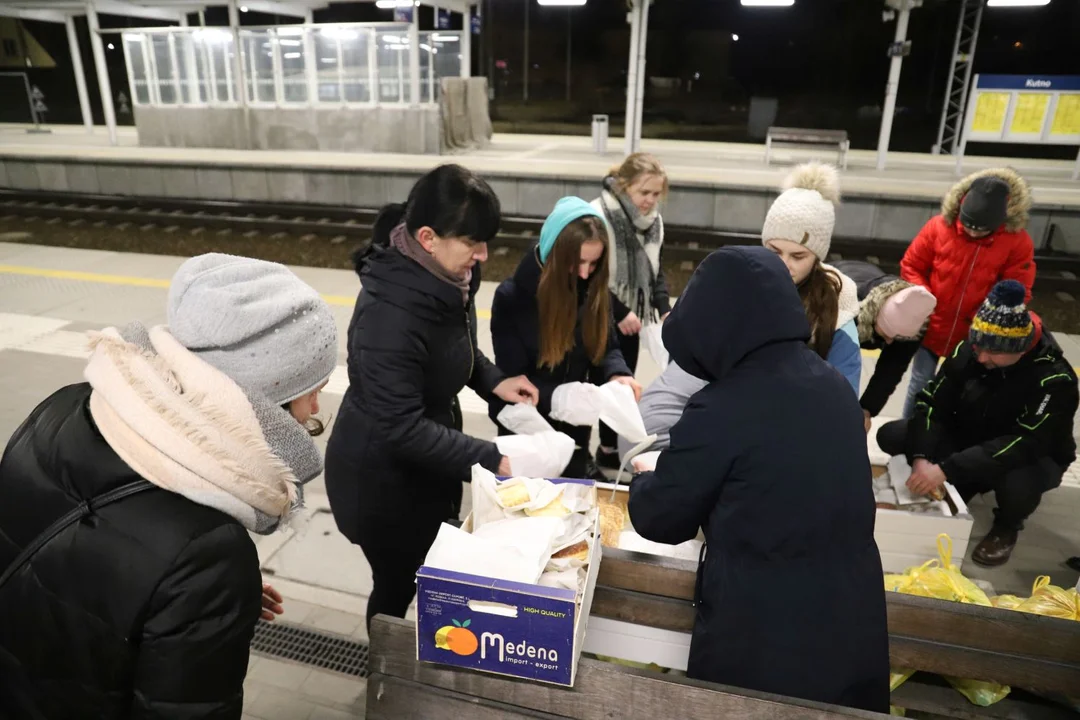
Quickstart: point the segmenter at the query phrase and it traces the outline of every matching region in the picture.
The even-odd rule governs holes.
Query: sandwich
[[[518,483],[513,485],[505,485],[501,486],[495,491],[499,502],[504,508],[514,508],[528,503],[531,499],[527,487],[522,483]]]
[[[589,546],[587,541],[583,540],[560,550],[551,556],[555,559],[574,559],[587,562],[589,554]]]
[[[556,497],[553,501],[541,508],[532,510],[527,508],[524,513],[530,517],[564,517],[570,514],[570,510],[563,504],[560,497]]]
[[[608,547],[618,547],[620,535],[625,525],[625,510],[620,504],[599,501],[599,520],[602,545]]]

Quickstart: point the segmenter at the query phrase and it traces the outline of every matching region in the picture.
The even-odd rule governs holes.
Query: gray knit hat
[[[225,374],[246,390],[258,392],[277,405],[282,405],[316,389],[328,379],[336,364],[337,352],[336,324],[329,308],[316,291],[281,264],[211,252],[185,261],[173,278],[168,294],[167,321],[171,332],[182,345]]]

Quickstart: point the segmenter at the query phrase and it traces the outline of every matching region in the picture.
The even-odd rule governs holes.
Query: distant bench
[[[801,129],[797,128],[771,127],[767,131],[765,151],[765,158],[766,166],[770,164],[773,144],[809,146],[818,146],[822,145],[836,147],[840,163],[843,168],[847,170],[847,154],[850,147],[850,143],[847,132],[842,130]]]

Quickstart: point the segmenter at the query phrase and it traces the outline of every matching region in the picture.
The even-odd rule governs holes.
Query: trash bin
[[[607,115],[592,115],[592,142],[594,152],[601,154],[605,153],[608,138],[609,128],[609,119]]]

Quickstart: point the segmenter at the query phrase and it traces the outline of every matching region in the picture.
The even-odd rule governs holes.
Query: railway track
[[[130,198],[113,196],[0,190],[0,220],[13,218],[36,219],[55,224],[108,226],[123,230],[233,234],[251,237],[262,235],[275,239],[324,237],[336,242],[362,243],[369,237],[377,211],[350,207],[152,198]],[[689,271],[710,252],[721,246],[760,243],[760,236],[750,233],[667,225],[665,229],[665,262]],[[1037,290],[1080,297],[1080,256],[1041,251],[1036,257],[1038,267]],[[873,239],[836,237],[832,244],[833,259],[864,259],[891,271],[896,270],[907,244]],[[542,219],[504,216],[500,233],[492,245],[521,251],[535,241],[542,224]]]

